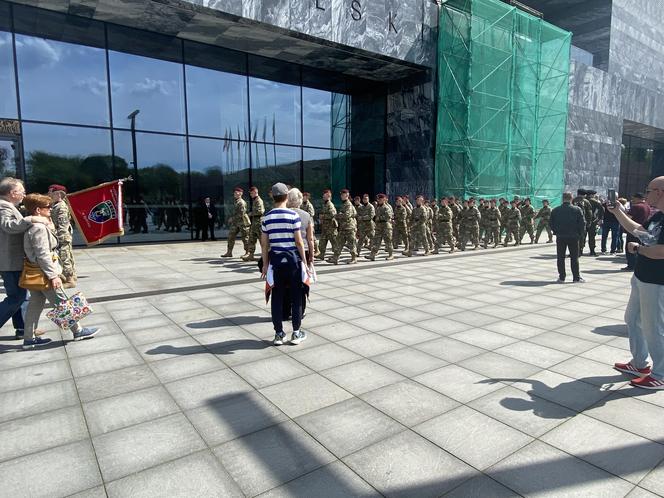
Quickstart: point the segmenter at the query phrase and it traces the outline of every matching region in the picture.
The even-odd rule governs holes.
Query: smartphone
[[[615,206],[617,201],[616,190],[614,189],[608,189],[608,202],[611,207]]]

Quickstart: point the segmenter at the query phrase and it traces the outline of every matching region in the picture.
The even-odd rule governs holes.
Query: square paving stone
[[[195,354],[193,355],[187,355],[155,362],[150,365],[155,374],[163,384],[176,380],[187,378],[196,375],[226,368],[225,364],[213,354]]]
[[[664,416],[664,408],[642,401],[637,398],[625,397],[619,394],[614,393],[600,401],[594,406],[585,411],[584,414],[648,439],[658,441],[662,440],[662,426],[661,421]]]
[[[17,458],[23,455],[74,442],[89,437],[82,412],[79,406],[74,406],[54,411],[46,412],[35,415],[6,422],[0,424],[0,461]]]
[[[128,393],[87,403],[83,405],[90,433],[93,436],[105,433],[178,412],[179,408],[167,392],[162,386],[157,386],[146,389]]]
[[[320,373],[330,380],[353,394],[357,395],[391,384],[404,380],[404,377],[373,362],[367,359],[326,370]]]
[[[556,332],[550,332],[545,332],[536,336],[529,338],[528,341],[546,347],[573,354],[579,354],[596,347],[596,343],[577,338]]]
[[[660,463],[657,467],[650,472],[639,484],[639,486],[648,490],[660,496],[664,493],[664,463]]]
[[[444,495],[445,498],[482,498],[486,497],[497,498],[520,498],[520,495],[517,494],[485,475],[481,475],[465,482],[451,492]]]
[[[563,352],[526,341],[511,344],[496,350],[496,353],[516,359],[526,363],[538,366],[542,368],[547,368],[551,366],[562,362],[570,358],[571,354]]]
[[[461,406],[413,428],[413,430],[458,458],[478,469],[482,470],[492,465],[531,442],[533,438],[477,411],[465,406]]]
[[[205,448],[205,444],[182,413],[166,417],[105,434],[93,438],[95,449],[104,480],[111,481],[129,475],[170,460],[190,454]]]
[[[411,431],[405,431],[366,448],[345,458],[344,462],[354,471],[386,497],[437,497],[456,487],[464,481],[477,475],[478,472],[425,439]]]
[[[407,309],[393,311],[384,315],[388,317],[399,321],[407,324],[411,324],[419,322],[423,320],[431,319],[435,318],[435,315],[419,310],[412,308],[405,308]]]
[[[39,413],[58,409],[79,404],[79,400],[75,385],[72,380],[59,382],[12,391],[4,393],[0,393],[0,422],[18,418],[22,418]]]
[[[447,364],[444,360],[427,354],[416,349],[404,348],[399,350],[375,356],[371,359],[376,362],[407,377],[412,377],[441,367]]]
[[[103,485],[82,491],[78,493],[68,496],[68,498],[107,498],[107,494],[105,489]]]
[[[343,457],[371,444],[404,430],[403,426],[366,403],[357,398],[353,398],[302,416],[297,418],[296,422],[339,458]]]
[[[356,325],[354,325],[348,322],[336,321],[332,323],[320,326],[310,326],[307,318],[307,323],[303,324],[304,329],[322,337],[327,340],[335,342],[345,339],[362,335],[367,334],[369,331]]]
[[[580,414],[539,438],[545,442],[635,484],[639,483],[654,466],[664,458],[664,445],[645,439],[592,418]]]
[[[479,397],[504,387],[503,383],[492,381],[481,375],[456,365],[449,365],[439,369],[414,377],[415,381],[439,392],[462,403],[466,403]]]
[[[450,338],[489,350],[493,350],[513,343],[518,340],[514,338],[486,330],[477,328],[473,328],[468,330],[451,335]]]
[[[444,317],[440,317],[438,318],[434,318],[418,322],[417,326],[435,333],[442,336],[446,336],[466,330],[471,329],[471,325]]]
[[[173,497],[198,496],[203,497],[244,497],[243,493],[215,457],[208,451],[202,451],[155,467],[107,484],[108,498],[151,498],[156,496]]]
[[[427,388],[413,381],[408,380],[394,384],[364,394],[360,397],[370,404],[406,426],[410,427],[441,414],[458,406],[457,402],[437,392]]]
[[[163,326],[170,326],[175,323],[163,315],[155,315],[120,321],[116,322],[121,329],[121,330],[127,334],[131,333],[133,331],[144,329],[150,329]]]
[[[252,496],[271,489],[333,462],[336,458],[293,422],[283,423],[223,444],[215,449],[214,453],[246,495]]]
[[[165,326],[147,329],[142,329],[131,332],[127,334],[127,338],[135,345],[148,344],[163,341],[175,339],[187,336],[187,333],[181,328],[175,325],[171,325],[169,326]]]
[[[541,370],[541,368],[512,358],[491,352],[488,352],[481,355],[475,356],[459,363],[460,366],[479,373],[488,377],[506,382],[510,382],[530,376]]]
[[[281,498],[300,497],[333,498],[360,497],[366,498],[371,497],[380,498],[380,494],[365,482],[340,461],[336,461],[279,487],[273,489],[261,495],[261,498]]]
[[[373,333],[343,340],[338,342],[339,345],[360,355],[367,357],[373,356],[403,348],[403,345],[397,342],[386,338],[376,333]]]
[[[77,378],[76,381],[78,392],[82,402],[91,401],[157,385],[159,381],[147,365],[140,365],[142,366],[133,367]]]
[[[93,354],[77,358],[70,359],[70,364],[74,377],[87,377],[98,373],[110,371],[143,364],[143,361],[138,353],[131,349],[123,349],[97,354]]]
[[[167,390],[182,409],[189,409],[215,402],[224,396],[249,392],[253,391],[252,387],[241,378],[234,372],[228,369],[225,369],[173,382],[166,385]]]
[[[41,364],[58,360],[64,360],[66,356],[64,348],[58,347],[53,348],[28,350],[25,351],[21,350],[13,351],[2,355],[2,362],[0,362],[0,371],[3,371],[20,367],[25,367],[30,365]]]
[[[14,368],[8,370],[0,371],[0,392],[23,389],[38,385],[51,383],[71,378],[71,374],[66,361],[62,360],[48,362]],[[12,354],[2,354],[3,361]]]
[[[279,355],[279,356],[241,365],[235,367],[235,372],[256,388],[259,389],[275,384],[288,381],[295,378],[310,374],[313,372],[297,361],[285,355]]]
[[[291,357],[315,371],[319,371],[360,360],[360,356],[336,344],[328,343],[322,345],[297,351],[291,354]]]
[[[190,410],[185,414],[209,446],[214,446],[282,422],[288,419],[280,410],[258,393],[250,392],[223,397],[213,403]]]
[[[464,342],[455,340],[448,337],[443,337],[435,340],[418,344],[414,346],[414,348],[452,363],[455,363],[474,356],[484,353],[486,350],[473,346]]]
[[[94,452],[89,440],[85,440],[28,455],[12,460],[0,463],[0,471],[2,475],[2,492],[4,496],[11,497],[51,498],[57,496],[65,496],[94,487],[102,483]],[[39,468],[40,472],[34,472],[26,479],[25,467]]]
[[[631,376],[618,372],[610,365],[576,356],[559,364],[554,365],[548,369],[566,376],[575,378],[589,384],[600,387],[604,390],[617,390],[625,386],[632,378]]]
[[[454,314],[448,315],[448,319],[465,323],[474,327],[482,327],[500,320],[499,318],[491,315],[487,315],[475,311],[465,310]],[[473,305],[473,309],[481,308],[481,302],[477,305]]]
[[[488,475],[522,495],[527,496],[535,495],[545,497],[576,496],[580,497],[601,496],[624,496],[633,488],[632,484],[539,441],[535,441],[487,470]]]
[[[261,393],[290,417],[294,418],[319,409],[339,402],[352,397],[352,395],[327,379],[317,374],[297,378],[285,383],[275,385],[262,389]]]
[[[470,403],[469,406],[510,426],[534,437],[538,437],[564,422],[575,415],[573,411],[551,402],[511,387],[507,387],[487,395]]]
[[[93,341],[88,340],[80,341],[71,341],[67,343],[65,347],[69,358],[74,358],[86,355],[106,352],[107,351],[130,348],[131,345],[125,336],[121,334],[107,336],[100,332]]]
[[[348,322],[362,329],[371,332],[376,332],[398,326],[403,323],[385,316],[375,315],[358,319],[351,320]]]
[[[417,325],[404,325],[391,329],[389,329],[379,332],[380,335],[409,346],[420,343],[440,338],[438,334],[421,328]]]
[[[532,324],[522,324],[507,320],[503,320],[491,324],[485,325],[484,328],[491,331],[523,340],[546,332],[547,331]]]
[[[155,343],[139,345],[136,348],[146,362],[153,362],[187,355],[207,353],[206,348],[192,338],[188,336],[174,339],[162,340]]]

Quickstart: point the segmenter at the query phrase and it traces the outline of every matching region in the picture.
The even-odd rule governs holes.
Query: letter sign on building
[[[361,5],[360,0],[352,0],[351,4],[351,8],[352,12],[351,15],[353,20],[358,21],[362,19]]]

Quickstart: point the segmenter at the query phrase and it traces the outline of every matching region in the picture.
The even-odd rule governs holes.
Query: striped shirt
[[[262,232],[267,234],[269,239],[270,250],[275,252],[286,251],[296,251],[297,249],[295,242],[295,232],[299,231],[301,226],[301,220],[297,213],[290,209],[284,208],[274,208],[263,219],[261,226]]]

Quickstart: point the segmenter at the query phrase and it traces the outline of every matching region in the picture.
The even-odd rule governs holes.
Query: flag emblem
[[[106,222],[117,218],[117,213],[115,207],[111,201],[107,200],[108,201],[101,202],[92,208],[88,215],[89,220],[95,223],[102,224]]]

